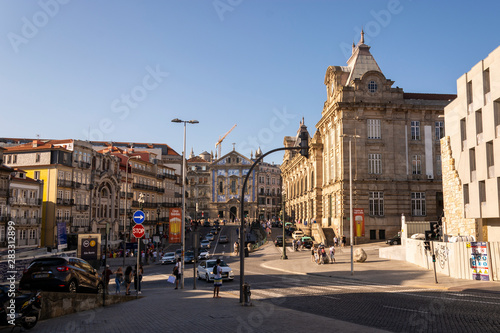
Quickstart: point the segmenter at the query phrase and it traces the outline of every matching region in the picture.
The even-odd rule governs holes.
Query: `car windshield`
[[[193,256],[194,254],[194,252],[192,251],[188,251],[187,250],[186,255]]]
[[[29,268],[31,268],[43,266],[50,266],[63,265],[67,263],[66,259],[60,258],[44,258],[40,259],[37,259],[32,262],[29,266]]]
[[[210,268],[215,266],[216,262],[217,261],[208,261],[207,263],[207,267]],[[223,261],[221,261],[220,266],[223,267],[227,267],[228,265]]]
[[[169,253],[165,253],[164,256],[166,257],[171,256],[175,256],[175,253],[171,252]]]

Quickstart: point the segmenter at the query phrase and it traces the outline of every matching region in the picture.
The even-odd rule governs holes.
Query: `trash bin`
[[[244,255],[245,257],[249,257],[249,251],[247,247],[245,247],[244,250]]]

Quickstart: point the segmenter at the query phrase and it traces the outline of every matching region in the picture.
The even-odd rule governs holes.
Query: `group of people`
[[[106,292],[109,293],[109,284],[111,277],[111,275],[115,274],[115,293],[120,294],[121,287],[122,283],[125,287],[126,295],[130,295],[130,287],[133,280],[134,286],[138,294],[141,294],[141,283],[143,276],[143,272],[144,272],[142,264],[139,264],[139,271],[137,277],[137,264],[134,269],[129,265],[125,270],[125,274],[120,266],[114,273],[107,264],[103,272],[102,276],[105,283]]]
[[[292,249],[295,251],[299,251],[303,249],[303,244],[300,239],[297,240],[293,239],[292,242]]]
[[[334,236],[333,240],[335,248],[336,246],[337,248],[340,244],[341,247],[344,247],[346,243],[346,237],[344,236],[339,236],[341,237]]]
[[[327,255],[327,251],[323,245],[319,245],[317,249],[313,246],[311,249],[312,261],[318,264],[324,264],[329,262],[331,264],[335,263],[335,248],[333,245],[328,249],[328,253]]]

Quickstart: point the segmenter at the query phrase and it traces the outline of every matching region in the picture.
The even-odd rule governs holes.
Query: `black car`
[[[203,227],[210,227],[210,222],[208,221],[204,221],[203,223]]]
[[[275,243],[276,248],[278,246],[283,246],[283,236],[276,236]]]
[[[73,293],[83,291],[98,293],[103,293],[103,282],[97,271],[87,262],[83,259],[72,257],[45,257],[33,260],[24,272],[19,284],[19,288],[23,290],[65,291]]]
[[[401,237],[399,235],[395,235],[395,236],[387,240],[386,243],[390,245],[400,245],[401,243]]]
[[[190,250],[188,251],[186,251],[184,257],[184,262],[187,263],[193,263],[194,261],[194,251]]]

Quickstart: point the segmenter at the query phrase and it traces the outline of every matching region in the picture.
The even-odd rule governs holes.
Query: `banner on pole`
[[[365,235],[365,228],[364,213],[364,209],[354,208],[353,209],[354,220],[355,228],[355,236],[358,237],[364,237]]]
[[[169,215],[169,243],[181,243],[181,238],[182,218],[182,212],[181,208],[170,208]]]

